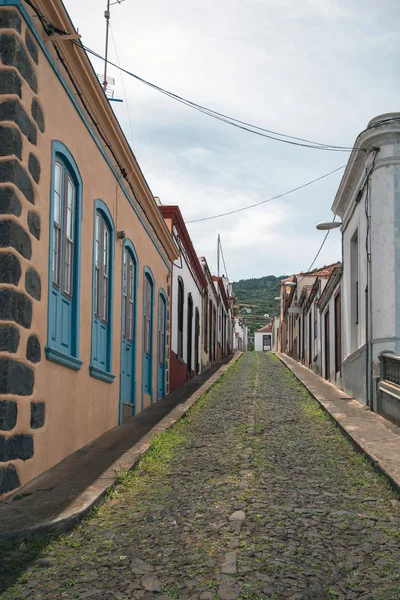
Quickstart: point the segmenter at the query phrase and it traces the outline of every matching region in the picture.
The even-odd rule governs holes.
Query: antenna
[[[217,245],[217,272],[218,278],[220,275],[220,234],[218,234]]]
[[[110,22],[110,6],[124,2],[126,0],[117,0],[111,3],[111,0],[107,0],[107,5],[105,10],[104,15],[106,22],[105,54],[104,67],[104,72],[103,76],[98,74],[98,77],[101,82],[104,91],[106,95],[110,100],[113,99],[114,94],[114,90],[109,89],[109,86],[115,85],[115,81],[114,78],[107,75],[108,59],[109,34]]]

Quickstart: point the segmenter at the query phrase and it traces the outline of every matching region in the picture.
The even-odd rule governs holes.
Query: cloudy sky
[[[122,4],[112,6],[110,60],[164,88],[210,108],[273,130],[330,144],[349,146],[371,118],[379,114],[399,110],[400,13],[397,0],[204,0],[150,0],[125,0]],[[123,81],[117,69],[110,67],[109,74],[115,77],[115,96],[125,100],[113,106],[151,188],[164,204],[178,204],[186,221],[223,212],[258,202],[303,184],[347,163],[348,153],[325,152],[291,146],[256,136],[219,122],[179,104],[125,75]],[[220,232],[229,276],[233,280],[270,274],[281,275],[308,269],[324,236],[314,228],[317,222],[331,217],[330,209],[341,177],[339,173],[284,198],[238,214],[187,226],[199,255],[206,256],[210,265],[216,268],[216,238]],[[104,56],[105,0],[63,0],[86,45]],[[340,233],[334,231],[330,235],[316,266],[333,262],[340,258]],[[103,68],[101,62],[93,62],[98,72]]]

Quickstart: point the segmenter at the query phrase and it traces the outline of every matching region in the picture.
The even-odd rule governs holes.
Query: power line
[[[131,137],[132,146],[134,147],[134,140],[132,123],[129,105],[127,95],[125,83],[122,71],[120,73],[124,92],[124,96],[127,109],[128,118],[129,122]],[[115,51],[118,64],[119,65],[120,63],[119,56],[114,36],[113,31],[113,29],[110,22],[110,27],[111,35]],[[119,0],[119,1],[115,3],[120,3],[125,0]]]
[[[346,166],[355,162],[365,156],[362,156],[335,169],[325,174],[306,183],[291,189],[286,192],[280,194],[262,201],[240,208],[210,216],[192,220],[186,222],[187,224],[192,223],[196,223],[214,219],[219,218],[240,212],[250,209],[283,197],[288,195],[294,192],[309,186],[339,171],[345,168]]]
[[[204,114],[233,126],[257,135],[283,143],[303,147],[328,151],[343,152],[351,152],[355,147],[326,144],[294,136],[273,131],[230,116],[219,112],[189,100],[179,95],[169,91],[155,84],[116,64],[79,42],[73,40],[72,42],[81,47],[88,53],[120,70],[144,84],[177,101]]]
[[[226,265],[224,256],[221,242],[220,245],[221,255],[222,257],[225,270],[225,274],[229,281],[229,278]]]

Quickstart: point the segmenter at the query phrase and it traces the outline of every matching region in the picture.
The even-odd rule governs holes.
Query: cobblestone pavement
[[[118,486],[106,503],[72,533],[58,538],[0,547],[0,598],[124,600],[213,599],[337,599],[400,600],[400,503],[385,481],[342,435],[295,379],[274,356],[248,352],[178,425],[160,436],[134,472],[121,474]]]

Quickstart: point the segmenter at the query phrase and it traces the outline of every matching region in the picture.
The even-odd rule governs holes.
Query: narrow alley
[[[400,503],[388,484],[354,448],[277,358],[270,354],[246,353],[177,425],[159,437],[134,471],[121,474],[118,486],[104,504],[71,533],[54,539],[0,545],[0,599],[48,599],[71,598],[103,600],[190,598],[202,600],[269,599],[340,599],[397,600],[400,596]]]

